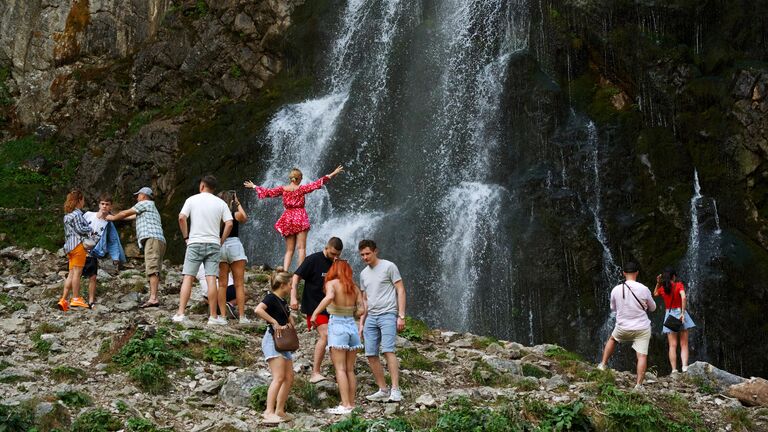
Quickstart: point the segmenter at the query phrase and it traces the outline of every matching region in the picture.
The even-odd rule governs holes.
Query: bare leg
[[[297,239],[298,257],[297,266],[301,264],[304,260],[306,256],[306,245],[307,241],[308,231],[303,231],[297,234]]]
[[[93,275],[89,277],[88,291],[89,303],[90,304],[94,303],[97,284],[97,275]]]
[[[296,244],[296,235],[293,235],[285,237],[286,245],[286,251],[284,256],[283,267],[285,271],[289,271],[290,266]]]
[[[217,318],[218,299],[218,291],[216,276],[210,276],[206,275],[206,282],[208,287],[209,309],[209,316],[213,318]],[[224,291],[225,293],[226,287]]]
[[[667,334],[668,342],[668,356],[672,370],[675,371],[677,368],[677,356],[678,334],[673,332]]]
[[[322,324],[317,327],[318,337],[314,350],[312,371],[310,379],[312,381],[322,378],[321,367],[324,356],[327,343],[328,333],[328,324]]]
[[[393,389],[399,389],[399,362],[394,352],[385,352],[384,355],[386,359],[388,369],[390,373],[391,381]]]
[[[230,270],[230,265],[226,262],[219,262],[219,272],[218,285],[217,296],[219,311],[220,316],[227,317],[226,302],[226,295],[228,279],[228,275]]]
[[[689,338],[689,330],[681,330],[680,335],[680,355],[683,368],[687,368],[688,364],[689,356],[689,346],[688,342]]]
[[[272,378],[271,384],[268,389],[266,405],[265,415],[275,414],[275,410],[277,401],[277,397],[285,378],[284,369],[286,361],[282,356],[269,359],[268,362]]]
[[[275,407],[275,413],[281,417],[285,416],[285,406],[290,393],[294,377],[293,370],[293,362],[288,360],[283,359],[283,380],[278,392]]]
[[[230,268],[233,275],[234,283],[236,291],[236,295],[239,317],[245,317],[245,301],[244,276],[246,264],[245,259],[231,263]]]
[[[606,342],[601,362],[602,364],[606,365],[609,359],[612,355],[615,349],[616,342],[613,338],[612,335]]]
[[[159,273],[154,273],[148,276],[149,280],[150,288],[150,297],[149,302],[154,303],[158,302],[158,297],[159,277]]]
[[[180,294],[179,307],[177,313],[179,315],[184,315],[186,306],[189,300],[191,293],[191,289],[193,281],[195,278],[195,276],[189,275],[184,275],[182,280],[182,284]],[[210,286],[209,284],[209,295],[210,297]],[[209,297],[209,305],[211,298]]]
[[[346,369],[348,386],[348,390],[350,405],[348,406],[354,408],[355,404],[356,388],[356,384],[355,365],[357,353],[356,351],[346,351]]]
[[[80,298],[80,282],[82,274],[83,267],[73,267],[70,271],[69,275],[73,276],[70,282],[70,286],[72,290],[72,298]]]
[[[637,384],[642,384],[645,378],[645,374],[647,367],[647,355],[645,354],[636,353],[637,355]]]
[[[387,387],[383,367],[380,360],[378,356],[368,356],[367,359],[372,372],[379,389],[386,389]]]
[[[341,401],[341,405],[345,407],[352,407],[351,400],[349,393],[350,386],[348,380],[346,354],[345,350],[331,348],[330,351],[330,356],[336,372],[336,379],[339,389]]]

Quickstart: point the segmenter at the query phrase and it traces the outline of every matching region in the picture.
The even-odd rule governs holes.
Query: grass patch
[[[327,427],[324,431],[335,432],[380,431],[395,432],[411,432],[415,429],[403,418],[384,419],[366,419],[359,416],[357,410],[348,417]]]
[[[749,431],[753,430],[754,426],[753,422],[749,416],[748,410],[741,408],[728,408],[723,414],[723,418],[733,426],[733,430],[738,431]]]
[[[71,428],[71,432],[108,432],[120,430],[122,427],[122,423],[106,410],[100,409],[93,409],[79,416],[73,423]]]
[[[229,365],[233,363],[234,359],[228,352],[226,349],[215,347],[210,347],[205,349],[203,356],[204,360],[205,360],[218,365]]]
[[[703,377],[697,376],[690,376],[686,377],[688,382],[693,385],[696,386],[699,392],[707,394],[714,395],[719,393],[711,381]]]
[[[401,369],[431,371],[435,369],[434,363],[415,348],[405,348],[397,351],[397,355],[400,360],[400,365]]]
[[[66,391],[62,392],[58,392],[56,395],[59,400],[67,406],[71,408],[76,409],[92,405],[93,402],[90,396],[84,393],[77,391]]]
[[[526,378],[518,379],[512,383],[513,387],[514,387],[520,391],[531,391],[539,389],[539,384],[537,380],[529,377]]]
[[[508,385],[512,383],[513,379],[510,375],[501,373],[492,368],[489,364],[482,360],[476,361],[470,374],[473,381],[477,384],[483,386],[493,386],[495,387]]]
[[[127,432],[170,432],[174,430],[171,428],[161,428],[156,425],[152,422],[148,420],[141,418],[136,417],[132,417],[127,420],[125,430]]]
[[[169,333],[168,329],[160,328],[151,337],[141,332],[136,332],[131,338],[112,359],[114,363],[122,367],[131,367],[140,363],[151,362],[161,366],[178,366],[182,364],[183,360],[182,354],[167,342],[173,340]]]
[[[557,346],[555,347],[551,347],[547,349],[544,355],[558,361],[581,361],[583,360],[581,356],[575,353],[568,351],[561,347]]]
[[[81,369],[69,366],[63,365],[64,366],[59,366],[53,369],[51,373],[51,377],[58,382],[66,381],[73,382],[86,378],[86,373]]]
[[[0,404],[0,431],[9,431],[25,431],[32,430],[34,426],[34,411],[28,406],[23,405],[19,406],[11,406]]]
[[[263,385],[252,388],[250,394],[250,405],[254,410],[259,411],[264,411],[266,408],[267,393],[269,385]]]
[[[129,371],[129,375],[134,382],[144,391],[151,394],[157,394],[164,393],[170,386],[170,381],[164,368],[156,362],[150,361],[138,365],[134,367]]]
[[[527,377],[542,378],[549,378],[553,375],[550,372],[538,366],[528,363],[522,363],[522,371],[523,375]]]
[[[17,311],[26,309],[26,304],[20,301],[14,299],[5,293],[0,293],[0,304],[8,309],[11,313]]]
[[[472,348],[484,350],[489,346],[494,343],[498,344],[498,339],[492,337],[486,336],[475,338],[472,342]]]
[[[412,317],[406,315],[406,324],[404,329],[399,335],[404,338],[413,341],[419,342],[423,340],[430,330],[428,326],[422,321]]]

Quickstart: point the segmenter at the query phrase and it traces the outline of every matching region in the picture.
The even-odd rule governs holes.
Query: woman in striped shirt
[[[85,203],[84,194],[79,190],[73,189],[67,196],[64,206],[65,215],[63,219],[65,235],[64,251],[67,255],[69,263],[69,272],[65,281],[62,296],[58,303],[58,307],[63,311],[68,311],[70,304],[67,299],[70,288],[73,294],[71,306],[84,307],[90,307],[80,296],[80,281],[87,254],[82,242],[84,237],[91,234],[91,229],[83,214],[82,209]]]

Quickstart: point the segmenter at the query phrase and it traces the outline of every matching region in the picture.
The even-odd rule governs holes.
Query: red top
[[[665,291],[666,291],[663,286],[659,287],[659,292],[665,304],[666,309],[682,308],[682,299],[679,293],[685,293],[683,282],[672,282],[672,295],[668,295]]]
[[[299,186],[296,190],[290,191],[286,190],[281,186],[270,189],[260,187],[256,187],[257,195],[259,199],[270,198],[282,196],[285,211],[275,224],[275,229],[282,235],[286,237],[304,231],[309,230],[310,226],[309,219],[304,207],[305,203],[304,195],[320,188],[331,178],[327,176],[325,176],[311,183]]]

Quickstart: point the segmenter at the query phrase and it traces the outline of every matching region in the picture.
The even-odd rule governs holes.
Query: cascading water
[[[698,171],[694,170],[694,193],[690,201],[690,210],[691,226],[689,232],[689,236],[685,261],[684,277],[687,283],[687,295],[690,302],[694,303],[697,291],[697,286],[699,278],[699,272],[700,262],[699,258],[700,252],[700,237],[699,214],[698,208],[703,197],[699,180]]]

